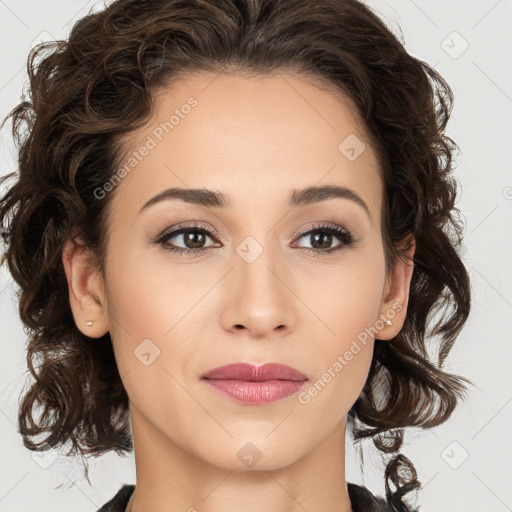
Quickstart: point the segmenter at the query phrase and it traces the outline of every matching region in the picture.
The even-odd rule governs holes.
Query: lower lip
[[[240,402],[247,404],[266,404],[271,403],[289,396],[300,390],[307,381],[275,380],[257,382],[253,381],[235,380],[215,380],[203,379],[211,388]]]

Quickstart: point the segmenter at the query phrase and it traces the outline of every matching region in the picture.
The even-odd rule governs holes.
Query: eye
[[[215,244],[205,245],[208,239],[217,241],[219,237],[211,231],[198,225],[188,225],[161,235],[152,243],[162,245],[164,249],[177,254],[192,257],[196,257],[213,248],[215,248]],[[356,241],[350,232],[342,226],[327,224],[322,224],[300,234],[295,240],[309,239],[311,243],[312,247],[298,247],[307,253],[317,257],[321,255],[329,255],[335,252],[351,247]],[[335,239],[339,239],[340,243],[334,247],[330,247]],[[182,243],[182,247],[176,246]]]
[[[315,227],[299,235],[298,240],[306,239],[310,241],[312,247],[307,247],[303,248],[307,253],[315,256],[319,256],[322,253],[330,254],[336,251],[342,250],[351,246],[355,243],[355,239],[349,231],[341,226],[323,224]],[[331,245],[336,238],[341,242],[333,248]]]
[[[213,246],[203,246],[207,238],[214,239],[216,238],[212,232],[205,228],[195,225],[188,225],[162,235],[153,243],[162,245],[168,251],[190,256],[197,256],[210,249]],[[176,247],[176,242],[169,244],[170,241],[175,239],[179,243],[181,242],[185,247]]]

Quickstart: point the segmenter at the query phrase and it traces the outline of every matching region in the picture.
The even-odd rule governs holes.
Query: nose
[[[234,260],[234,267],[229,276],[226,286],[227,299],[222,316],[223,328],[233,332],[241,332],[254,338],[269,338],[275,336],[285,336],[294,329],[296,318],[296,306],[297,298],[290,286],[291,274],[283,259],[274,254],[269,250],[264,250],[253,260],[245,259],[237,254]]]

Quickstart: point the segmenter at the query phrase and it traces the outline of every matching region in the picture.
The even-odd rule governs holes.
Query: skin
[[[373,336],[308,404],[300,403],[297,394],[264,406],[246,405],[213,392],[199,377],[209,369],[233,362],[278,362],[295,367],[315,383],[351,346],[358,335],[398,304],[391,326],[383,326],[374,337],[387,341],[397,335],[404,323],[413,264],[399,261],[392,273],[386,274],[380,226],[383,189],[375,154],[349,99],[298,76],[286,75],[253,78],[225,75],[190,75],[156,95],[155,114],[143,128],[125,138],[126,156],[141,147],[157,126],[194,96],[199,104],[137,164],[116,187],[110,217],[105,276],[91,264],[90,255],[67,241],[62,256],[68,281],[70,303],[78,329],[93,339],[110,332],[121,377],[129,397],[138,482],[128,510],[231,512],[352,511],[345,479],[345,418],[367,379],[373,351]],[[152,243],[164,231],[190,223],[220,234],[220,241],[205,235],[203,246],[212,248],[196,257],[181,256]],[[160,202],[138,213],[144,203],[169,187],[205,188],[229,194],[232,206],[219,208],[201,206],[174,199]],[[336,198],[291,208],[287,205],[291,190],[330,184],[348,187],[364,199],[370,214],[353,200]],[[321,247],[334,248],[343,243],[335,234],[324,246],[305,234],[322,222],[348,229],[357,242],[329,255]],[[339,143],[354,133],[367,147],[353,162],[338,150]],[[133,353],[145,338],[157,347],[161,354],[146,367]],[[255,238],[263,252],[250,264],[236,252],[248,236]],[[236,454],[250,442],[262,455],[251,468],[242,462]],[[194,247],[180,234],[166,242],[180,248]],[[317,258],[303,250],[317,247]],[[414,255],[414,242],[407,256]]]

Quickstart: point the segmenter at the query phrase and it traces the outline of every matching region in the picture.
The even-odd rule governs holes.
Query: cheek
[[[162,331],[167,331],[172,325],[171,313],[167,318],[161,316],[163,297],[165,286],[158,282],[156,269],[144,263],[131,249],[129,240],[121,239],[118,234],[112,246],[107,266],[107,285],[106,289],[108,306],[108,326],[119,370],[121,376],[134,369],[145,366],[146,362],[156,360],[161,355],[162,345]]]
[[[163,405],[180,403],[180,409],[184,414],[189,407],[193,408],[190,398],[179,383],[184,383],[183,375],[194,347],[191,339],[197,338],[196,327],[191,325],[193,315],[187,316],[187,312],[190,308],[189,301],[183,293],[177,294],[171,287],[166,285],[160,273],[154,273],[149,266],[145,272],[130,271],[131,279],[126,279],[123,272],[112,276],[108,303],[112,305],[109,318],[110,330],[117,366],[124,386],[131,402],[148,417],[158,417],[162,424],[171,424],[173,407]],[[184,286],[179,283],[175,283],[178,289]]]
[[[308,360],[315,361],[315,379],[299,398],[299,402],[314,410],[326,420],[326,415],[333,421],[339,421],[342,415],[348,411],[358,397],[367,378],[373,355],[375,324],[379,320],[381,296],[384,283],[384,266],[364,264],[365,259],[353,260],[349,264],[324,271],[322,277],[313,275],[308,279],[307,304],[316,317],[305,329],[310,332],[310,337],[315,340],[314,349],[309,349]],[[321,282],[322,286],[310,286]],[[310,330],[316,326],[316,330]]]
[[[298,401],[308,412],[308,418],[313,424],[313,431],[322,431],[329,425],[334,425],[342,420],[359,396],[367,378],[373,355],[374,341],[370,331],[365,330],[365,324],[370,325],[368,312],[346,310],[347,314],[339,315],[337,325],[332,318],[332,323],[336,329],[336,335],[329,334],[317,337],[315,349],[310,351],[308,360],[314,361],[315,372],[311,379],[309,384],[297,397]]]
[[[108,303],[109,329],[121,377],[134,369],[137,372],[143,371],[138,382],[147,381],[157,385],[161,378],[165,384],[169,379],[166,369],[178,378],[186,371],[186,364],[189,360],[204,327],[198,319],[212,315],[213,311],[205,311],[205,307],[212,301],[201,300],[207,290],[215,285],[215,277],[211,275],[197,279],[197,270],[194,275],[191,268],[171,272],[165,263],[156,265],[141,253],[134,251],[131,255],[128,247],[120,245],[126,249],[122,256],[113,252],[109,262],[107,295]]]
[[[130,237],[118,235],[112,238],[110,258],[107,267],[108,277],[108,301],[111,327],[115,333],[122,337],[130,336],[135,337],[160,337],[170,329],[175,322],[176,313],[182,308],[184,298],[187,294],[187,288],[183,286],[178,275],[170,275],[163,264],[155,264],[154,258],[149,258],[159,249],[151,247],[137,247]],[[142,241],[137,243],[142,246]]]
[[[337,266],[331,266],[304,272],[301,281],[297,281],[296,285],[301,297],[306,297],[306,305],[315,318],[311,325],[318,327],[321,338],[328,341],[328,345],[340,346],[374,324],[379,317],[383,289],[385,280],[383,264],[368,264],[364,258],[359,256],[348,259]]]

